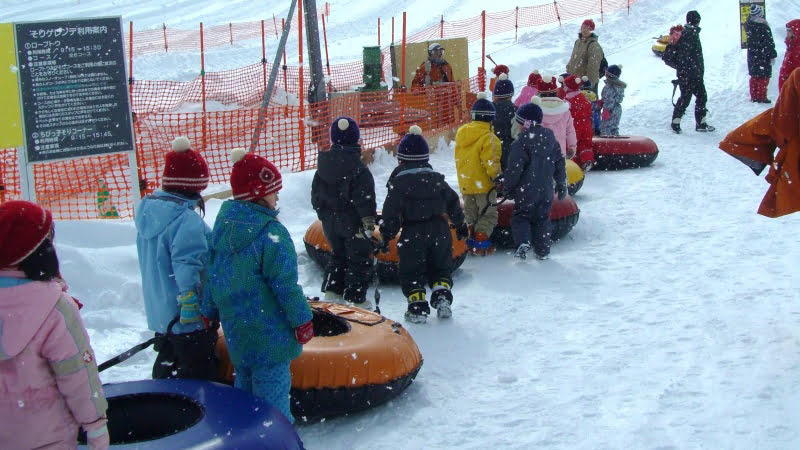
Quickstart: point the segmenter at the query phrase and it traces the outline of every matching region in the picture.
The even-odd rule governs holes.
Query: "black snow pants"
[[[332,249],[331,258],[326,268],[326,277],[330,277],[334,285],[332,290],[341,294],[348,287],[360,289],[365,293],[372,273],[373,253],[374,247],[370,240],[356,236],[359,230],[360,222],[357,218],[334,213],[322,220],[323,232]]]
[[[680,96],[674,107],[672,119],[679,118],[683,116],[693,96],[695,97],[695,120],[697,125],[704,121],[707,111],[706,107],[707,99],[707,94],[703,79],[685,79],[679,78],[678,81],[680,89]]]
[[[437,281],[444,281],[452,286],[452,238],[448,221],[443,217],[437,217],[429,220],[418,222],[403,222],[403,226],[398,243],[398,255],[399,259],[398,268],[402,292],[407,298],[414,290],[425,289],[426,284],[430,286]]]

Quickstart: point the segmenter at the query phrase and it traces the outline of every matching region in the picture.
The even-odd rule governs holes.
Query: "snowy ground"
[[[551,260],[518,262],[505,251],[486,258],[469,258],[454,275],[454,317],[445,323],[432,318],[426,325],[407,324],[426,361],[413,385],[393,402],[360,414],[298,427],[305,444],[312,449],[379,448],[509,448],[584,449],[653,448],[800,449],[800,240],[797,236],[800,214],[771,220],[754,213],[768,184],[740,163],[717,149],[717,143],[732,129],[765,108],[748,100],[745,52],[739,49],[737,3],[711,0],[643,1],[633,6],[630,18],[625,11],[607,14],[597,30],[610,64],[623,64],[622,79],[628,83],[621,128],[625,134],[648,136],[657,142],[661,154],[650,168],[604,173],[590,172],[576,197],[581,219],[571,233],[553,246]],[[101,362],[147,338],[132,222],[125,221],[58,222],[57,247],[72,293],[86,304],[82,312]],[[3,1],[0,21],[30,20],[86,14],[118,15],[143,25],[189,26],[201,20],[209,24],[283,15],[286,2],[270,1],[263,13],[243,1],[83,1],[57,11],[65,2],[34,0],[23,3]],[[655,37],[680,22],[689,8],[700,11],[711,122],[718,132],[705,134],[692,132],[692,109],[684,116],[684,134],[676,137],[669,129],[672,72],[649,51]],[[426,23],[413,22],[412,31],[438,20],[440,12],[454,19],[478,15],[486,2],[355,0],[332,3],[329,41],[354,42],[352,46],[331,46],[340,62],[359,58],[361,42],[373,44],[375,17],[402,16],[403,7],[415,17],[429,17]],[[508,64],[518,90],[532,69],[562,72],[580,24],[576,22],[524,30],[515,44],[512,34],[487,41],[487,49],[498,63]],[[299,255],[301,283],[308,295],[318,295],[322,272],[306,255],[301,238],[315,216],[309,201],[312,172],[285,174],[281,218],[291,232]],[[770,0],[767,10],[779,53],[768,97],[777,98],[777,71],[784,52],[785,22],[800,16],[800,4],[792,0]],[[171,54],[146,56],[139,78],[181,79],[184,60],[198,55]],[[146,378],[155,354],[147,351],[102,374],[105,382]],[[400,321],[406,304],[398,286],[382,286],[382,311],[389,317]],[[217,55],[217,70],[252,63],[243,53],[260,51],[260,41]],[[440,145],[430,161],[456,185],[452,147]],[[397,161],[380,152],[372,170],[383,202],[385,180]],[[212,225],[221,201],[209,201],[206,221]],[[471,45],[471,57],[479,56],[480,45]]]

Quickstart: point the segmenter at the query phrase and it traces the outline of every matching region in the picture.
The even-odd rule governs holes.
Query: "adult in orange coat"
[[[443,54],[445,49],[439,43],[434,43],[429,46],[428,52],[429,56],[427,60],[420,64],[412,81],[412,87],[420,88],[435,85],[444,82],[451,82],[455,81],[451,67],[448,62],[444,59]]]
[[[766,179],[770,186],[759,207],[758,213],[773,218],[800,211],[800,69],[795,69],[784,83],[775,107],[765,111],[746,122],[728,134],[718,147],[743,162],[758,175],[769,165],[769,170]],[[776,147],[778,152],[774,154]]]

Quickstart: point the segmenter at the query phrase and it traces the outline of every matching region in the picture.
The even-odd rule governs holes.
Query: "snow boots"
[[[434,282],[432,289],[430,305],[437,309],[437,318],[444,319],[451,317],[452,313],[451,307],[453,300],[453,296],[450,289],[451,285],[448,281],[442,280]]]
[[[343,298],[344,288],[343,277],[337,276],[338,274],[332,272],[328,272],[323,280],[321,290],[324,294],[324,300],[331,302],[341,302]]]
[[[467,249],[474,255],[478,255],[483,256],[492,254],[495,252],[495,248],[486,233],[480,232],[476,232],[473,237],[468,238],[466,241]]]
[[[430,308],[428,303],[425,298],[426,297],[426,293],[424,289],[417,289],[412,291],[408,297],[408,308],[405,314],[405,319],[410,322],[415,323],[425,323],[430,312]]]
[[[672,130],[677,134],[681,134],[681,129],[680,125],[681,117],[677,117],[672,119],[671,126]]]
[[[521,243],[518,247],[514,255],[515,257],[521,259],[519,260],[524,260],[527,258],[527,254],[528,252],[531,248],[530,244],[526,243]]]
[[[715,131],[715,127],[712,126],[707,124],[704,116],[696,125],[696,131],[701,132],[710,132]]]
[[[357,307],[370,310],[373,308],[372,302],[368,301],[366,297],[367,291],[367,285],[361,283],[346,287],[343,294],[344,301],[351,303]]]

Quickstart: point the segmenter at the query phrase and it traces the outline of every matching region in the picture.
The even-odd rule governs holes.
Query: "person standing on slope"
[[[687,13],[686,18],[687,23],[683,28],[680,39],[675,48],[675,64],[680,90],[680,96],[674,107],[671,125],[672,130],[676,133],[681,133],[680,121],[694,95],[695,99],[695,129],[699,132],[707,132],[714,131],[715,127],[708,125],[706,121],[707,109],[706,110],[707,94],[704,82],[704,61],[702,47],[699,36],[700,30],[699,24],[701,19],[700,15],[697,11],[693,10]]]

